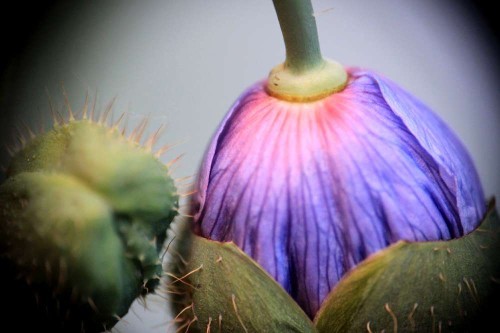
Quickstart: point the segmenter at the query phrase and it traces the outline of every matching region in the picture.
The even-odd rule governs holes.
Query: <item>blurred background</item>
[[[128,127],[132,128],[147,116],[150,121],[149,130],[154,132],[162,123],[167,126],[159,144],[177,144],[162,159],[166,162],[184,153],[175,171],[175,177],[194,176],[208,141],[231,104],[246,87],[265,77],[271,68],[284,60],[284,45],[271,1],[218,0],[160,1],[103,0],[99,1],[47,1],[27,4],[16,3],[0,13],[2,48],[0,55],[0,144],[10,144],[15,127],[23,122],[36,129],[42,123],[51,124],[50,99],[56,110],[64,110],[63,86],[74,112],[81,108],[87,95],[96,102],[97,109],[102,111],[115,96],[114,118],[125,112],[128,117]],[[360,66],[373,69],[397,82],[435,110],[459,136],[474,159],[487,196],[500,195],[500,88],[497,31],[493,29],[494,7],[485,1],[313,0],[323,54],[348,66]],[[148,310],[137,303],[115,332],[169,332],[168,321],[171,316],[161,296],[148,299]],[[0,165],[8,164],[7,154],[1,150]]]

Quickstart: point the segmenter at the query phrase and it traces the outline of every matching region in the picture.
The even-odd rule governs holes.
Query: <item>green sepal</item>
[[[224,243],[213,241],[193,235],[190,230],[183,231],[177,250],[178,254],[169,287],[170,291],[174,297],[174,305],[178,314],[176,318],[178,325],[179,331],[194,332],[299,332],[304,333],[316,331],[310,319],[278,283],[256,263],[243,252],[232,242]]]
[[[500,237],[500,220],[492,202],[487,215],[479,227],[471,233],[458,239],[443,241],[411,243],[401,241],[371,256],[346,275],[332,291],[323,304],[314,321],[319,332],[450,332],[485,332],[487,327],[496,322],[500,309]]]

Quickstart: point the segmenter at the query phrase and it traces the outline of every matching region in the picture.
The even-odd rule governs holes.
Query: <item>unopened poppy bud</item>
[[[162,277],[162,266],[159,256],[167,229],[177,212],[178,195],[166,167],[149,151],[136,142],[138,137],[127,138],[116,128],[110,128],[100,123],[83,119],[57,125],[54,129],[35,138],[13,156],[5,181],[0,187],[0,242],[3,279],[9,282],[9,297],[3,297],[10,303],[11,319],[29,316],[31,320],[14,323],[18,327],[34,327],[66,332],[78,331],[99,332],[111,328],[120,317],[124,316],[135,299],[153,291]]]

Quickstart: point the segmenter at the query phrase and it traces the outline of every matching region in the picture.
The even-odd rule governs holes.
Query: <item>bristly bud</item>
[[[4,301],[10,302],[10,319],[28,318],[28,320],[12,323],[18,328],[34,327],[63,332],[99,332],[111,328],[119,318],[126,314],[131,304],[137,297],[154,291],[162,274],[162,268],[159,258],[168,227],[178,211],[178,196],[173,181],[168,174],[168,168],[138,142],[144,129],[140,127],[132,141],[123,136],[118,129],[105,127],[103,120],[98,123],[91,120],[72,120],[66,123],[59,123],[54,129],[33,139],[15,154],[7,170],[7,179],[0,187],[0,246],[1,252],[2,282],[9,283]]]

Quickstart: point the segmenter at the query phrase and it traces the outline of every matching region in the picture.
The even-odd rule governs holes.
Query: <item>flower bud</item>
[[[344,90],[314,102],[289,102],[272,97],[266,92],[266,82],[257,83],[238,99],[218,129],[206,153],[197,184],[197,192],[193,201],[196,234],[216,241],[232,241],[257,262],[293,297],[309,316],[313,317],[330,291],[345,274],[370,255],[400,240],[412,242],[446,240],[461,237],[475,229],[485,214],[486,204],[476,170],[466,150],[449,128],[426,106],[394,83],[370,71],[354,68],[348,70],[348,81]]]
[[[31,320],[15,324],[19,327],[43,327],[52,331],[74,331],[99,332],[112,327],[119,318],[126,314],[132,302],[138,297],[153,291],[160,281],[162,270],[159,254],[166,236],[166,231],[177,211],[178,195],[166,167],[156,157],[133,140],[128,139],[117,130],[88,120],[72,121],[66,124],[58,125],[52,130],[35,138],[15,154],[9,167],[6,181],[0,187],[0,232],[1,264],[6,274],[1,278],[9,283],[10,307],[13,318],[30,316]]]

